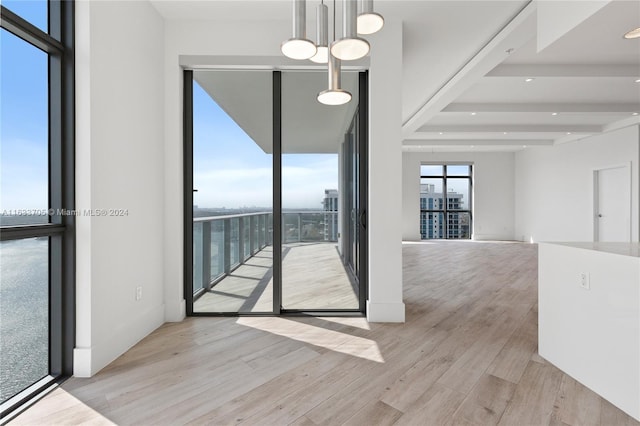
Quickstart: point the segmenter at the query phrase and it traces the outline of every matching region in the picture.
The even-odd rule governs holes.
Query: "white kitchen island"
[[[539,243],[539,354],[560,369],[636,419],[640,421],[640,243]]]

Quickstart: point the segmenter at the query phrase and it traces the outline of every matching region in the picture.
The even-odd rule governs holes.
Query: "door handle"
[[[601,218],[604,216],[602,214],[598,214],[598,217]]]
[[[363,228],[365,229],[367,228],[366,223],[366,210],[363,209],[361,212],[360,217],[360,222]]]
[[[191,191],[195,192],[198,192],[198,189],[194,189]]]

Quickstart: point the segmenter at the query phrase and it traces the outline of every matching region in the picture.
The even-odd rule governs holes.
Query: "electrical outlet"
[[[586,290],[590,290],[590,278],[589,273],[585,272],[581,272],[580,275],[579,286],[584,289]]]
[[[140,301],[142,298],[142,286],[138,286],[137,288],[136,286],[136,301]]]

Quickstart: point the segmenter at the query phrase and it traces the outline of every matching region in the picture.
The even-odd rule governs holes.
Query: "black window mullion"
[[[426,209],[420,208],[421,215],[419,220],[422,221],[422,213],[435,214],[442,214],[444,218],[444,234],[443,238],[449,239],[449,230],[450,220],[449,215],[454,213],[461,214],[467,213],[469,216],[469,231],[471,230],[472,218],[472,186],[473,182],[472,175],[472,165],[469,163],[469,174],[466,176],[462,175],[458,176],[448,176],[448,164],[437,164],[442,166],[442,175],[423,175],[421,172],[420,179],[438,179],[442,180],[442,188],[443,194],[442,199],[443,205],[441,209]],[[448,180],[451,179],[457,180],[462,179],[466,179],[468,182],[468,196],[469,208],[464,210],[460,209],[449,209]]]
[[[65,46],[59,41],[55,39],[39,28],[22,18],[5,7],[0,5],[0,26],[27,42],[48,53],[53,53],[62,54],[65,50]]]

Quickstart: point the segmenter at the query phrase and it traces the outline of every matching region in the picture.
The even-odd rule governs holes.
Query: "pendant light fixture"
[[[352,97],[351,93],[345,90],[341,89],[341,60],[329,54],[328,73],[328,78],[329,88],[319,93],[317,97],[318,101],[326,105],[341,105],[349,102]]]
[[[341,60],[335,57],[329,49],[328,54],[328,89],[323,91],[318,94],[317,98],[320,103],[327,105],[342,105],[349,102],[352,97],[351,93],[341,88]],[[335,14],[336,16],[335,0],[333,0],[333,40],[335,40]]]
[[[292,0],[293,4],[293,37],[290,39],[282,43],[281,48],[282,53],[286,56],[293,59],[300,60],[308,59],[314,56],[317,51],[315,44],[306,38],[306,0]]]
[[[331,46],[331,53],[337,58],[343,60],[357,60],[369,54],[370,46],[367,40],[357,37],[357,5],[356,0],[343,0],[343,37],[339,40],[333,42]]]
[[[357,18],[357,32],[360,34],[373,34],[379,31],[384,25],[384,18],[380,14],[373,12],[373,0],[361,0],[361,12]]]
[[[317,7],[317,42],[316,40],[317,53],[309,59],[316,63],[327,63],[329,54],[328,41],[328,7],[324,4],[324,0]]]

